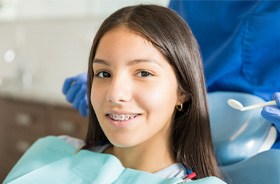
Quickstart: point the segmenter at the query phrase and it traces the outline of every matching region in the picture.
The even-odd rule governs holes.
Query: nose
[[[132,85],[130,80],[126,78],[128,78],[129,77],[121,76],[115,76],[117,77],[113,77],[112,82],[111,82],[106,95],[106,101],[107,101],[114,104],[120,104],[131,101],[132,96]]]

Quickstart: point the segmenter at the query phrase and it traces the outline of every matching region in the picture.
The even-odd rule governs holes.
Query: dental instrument
[[[264,102],[248,106],[245,106],[245,107],[238,101],[233,99],[229,99],[227,102],[229,106],[230,106],[235,109],[242,111],[250,110],[258,108],[261,108],[268,105],[276,105],[276,101],[274,100],[266,102]]]

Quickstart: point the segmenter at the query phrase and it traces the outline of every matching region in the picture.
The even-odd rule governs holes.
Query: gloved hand
[[[275,100],[277,105],[272,106],[268,106],[264,107],[261,113],[264,118],[265,118],[273,124],[275,125],[275,126],[279,133],[280,131],[280,92],[276,92],[275,94],[274,92],[272,99]]]
[[[72,106],[79,111],[82,116],[88,116],[89,114],[88,104],[87,93],[87,73],[83,73],[76,76],[68,78],[64,81],[63,88],[62,90],[64,95],[66,96],[66,100],[71,103],[72,103]]]

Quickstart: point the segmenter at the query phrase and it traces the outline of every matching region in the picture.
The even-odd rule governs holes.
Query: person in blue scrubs
[[[280,54],[279,50],[280,46],[280,1],[198,1],[170,0],[169,7],[178,13],[190,26],[199,43],[203,60],[207,88],[208,92],[221,91],[232,91],[249,93],[260,97],[265,100],[276,99],[277,105],[265,107],[262,111],[263,116],[274,124],[276,128],[280,131],[280,93],[274,93],[280,90]],[[73,104],[73,107],[79,110],[82,115],[88,116],[88,107],[86,93],[86,88],[87,74],[81,74],[67,79],[66,78],[63,88],[63,92],[69,102]],[[280,140],[276,147],[280,148]]]
[[[219,91],[233,91],[250,93],[261,97],[265,100],[270,100],[274,92],[280,90],[280,54],[279,50],[280,46],[280,1],[194,1],[172,0],[169,5],[170,8],[178,12],[189,24],[199,44],[203,58],[205,74],[207,81],[208,92]]]

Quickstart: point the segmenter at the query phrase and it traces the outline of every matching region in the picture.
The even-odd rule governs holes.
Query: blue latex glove
[[[82,116],[88,116],[89,114],[88,104],[87,93],[87,73],[83,73],[76,76],[68,78],[64,81],[63,89],[63,93],[66,97],[66,100],[71,103],[73,107],[79,111]]]
[[[276,102],[277,105],[272,106],[268,106],[264,107],[261,113],[264,118],[265,118],[273,124],[274,124],[278,131],[279,133],[280,131],[280,92],[277,92],[276,94],[275,92],[272,98],[272,99],[277,101]]]

